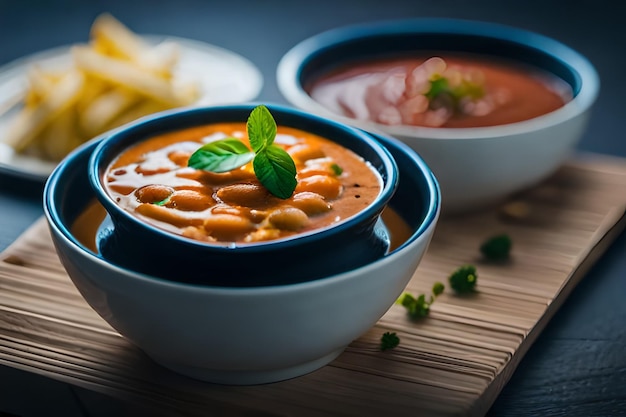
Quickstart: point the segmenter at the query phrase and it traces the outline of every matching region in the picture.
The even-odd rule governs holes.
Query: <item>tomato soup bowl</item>
[[[65,158],[50,176],[44,188],[44,211],[58,256],[74,284],[87,303],[111,326],[160,365],[181,374],[208,382],[233,385],[246,385],[274,382],[303,375],[330,363],[354,340],[369,330],[394,303],[414,274],[431,240],[440,214],[440,194],[437,181],[424,161],[406,145],[392,138],[377,136],[377,140],[393,156],[399,175],[396,191],[387,206],[405,221],[408,231],[386,254],[347,271],[323,274],[303,282],[295,269],[293,283],[244,286],[228,286],[181,282],[177,276],[161,277],[142,271],[142,265],[124,266],[85,244],[73,227],[77,219],[97,196],[87,175],[90,159],[103,139],[97,139],[84,145]],[[322,250],[313,254],[322,264],[335,255]],[[263,268],[281,268],[281,265],[265,264]],[[109,233],[104,226],[99,233]]]
[[[556,40],[520,29],[493,23],[441,18],[421,18],[364,24],[333,29],[302,41],[287,52],[280,61],[277,70],[278,87],[287,101],[298,108],[374,132],[381,132],[395,137],[406,143],[421,155],[436,175],[442,190],[442,213],[460,213],[493,205],[513,193],[534,185],[554,172],[563,163],[586,130],[591,110],[599,92],[599,77],[593,65],[581,54]],[[498,125],[475,127],[424,127],[405,124],[388,124],[347,116],[312,97],[310,87],[313,82],[341,67],[357,66],[372,59],[403,57],[426,52],[435,57],[449,52],[478,54],[530,66],[557,77],[570,88],[572,97],[562,107],[531,119]]]

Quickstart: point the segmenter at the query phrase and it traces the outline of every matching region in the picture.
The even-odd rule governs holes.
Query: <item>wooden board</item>
[[[435,281],[442,281],[461,264],[474,263],[478,270],[478,292],[470,297],[455,296],[449,288],[433,304],[429,318],[411,322],[401,306],[392,306],[379,322],[329,365],[310,374],[284,382],[248,387],[234,387],[209,384],[179,376],[158,366],[106,324],[81,298],[55,256],[44,219],[40,220],[0,255],[0,363],[155,408],[155,414],[172,415],[378,415],[418,413],[423,416],[484,415],[534,340],[585,273],[626,226],[626,160],[589,154],[572,160],[544,183],[510,198],[500,206],[470,214],[441,219],[430,247],[406,290],[413,293],[428,292]],[[499,232],[509,233],[514,243],[511,260],[501,265],[481,261],[478,248],[483,239]],[[396,349],[380,352],[380,336],[387,331],[397,332],[402,341]]]

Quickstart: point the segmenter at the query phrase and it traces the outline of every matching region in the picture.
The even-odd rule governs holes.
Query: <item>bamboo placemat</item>
[[[429,250],[407,288],[411,293],[428,292],[435,281],[443,281],[459,265],[472,262],[478,267],[478,293],[468,297],[455,296],[449,288],[432,305],[429,318],[410,322],[402,306],[393,306],[372,329],[351,344],[341,356],[326,367],[305,376],[278,383],[246,387],[219,386],[189,379],[160,368],[108,326],[81,298],[58,261],[42,218],[0,255],[0,355],[0,363],[110,395],[150,405],[167,415],[380,415],[417,413],[423,416],[484,415],[536,337],[580,279],[626,225],[626,160],[589,154],[571,161],[545,182],[510,199],[498,207],[462,216],[441,219]],[[513,239],[512,259],[504,264],[486,263],[479,258],[478,246],[487,236],[506,231]],[[387,331],[395,331],[401,339],[399,347],[382,353],[379,349],[380,336]]]

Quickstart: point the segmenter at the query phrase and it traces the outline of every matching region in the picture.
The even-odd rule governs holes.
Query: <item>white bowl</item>
[[[400,170],[400,182],[390,205],[408,222],[412,232],[410,238],[382,258],[350,271],[295,284],[232,288],[184,283],[156,277],[121,267],[84,247],[69,228],[83,207],[95,198],[86,176],[89,157],[99,142],[88,143],[71,154],[51,173],[44,190],[44,210],[59,258],[82,296],[103,319],[158,363],[176,372],[205,381],[228,384],[257,384],[292,378],[312,371],[332,361],[354,340],[371,328],[392,305],[410,280],[429,244],[439,216],[440,198],[437,182],[424,162],[405,145],[397,141],[380,137],[380,141],[391,152]],[[321,262],[333,254],[315,253]]]
[[[441,187],[443,213],[456,213],[484,207],[497,201],[512,193],[533,185],[550,175],[564,162],[586,130],[591,110],[599,92],[600,83],[596,70],[585,57],[560,42],[535,33],[497,24],[450,19],[424,18],[365,24],[335,29],[312,37],[299,43],[283,56],[277,70],[277,81],[280,90],[289,103],[304,110],[370,131],[391,135],[406,143],[420,154],[436,175]],[[302,88],[309,78],[336,66],[354,60],[395,53],[405,54],[422,49],[473,52],[515,59],[551,72],[563,79],[572,87],[575,97],[564,106],[548,114],[521,122],[489,127],[467,128],[432,128],[401,125],[391,126],[341,116],[318,103]]]

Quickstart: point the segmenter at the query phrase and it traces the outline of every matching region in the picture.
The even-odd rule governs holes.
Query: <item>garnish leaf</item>
[[[277,197],[287,200],[293,193],[297,184],[295,163],[289,154],[280,146],[273,144],[277,131],[277,125],[269,110],[261,104],[253,109],[247,121],[246,128],[252,153],[244,143],[235,138],[227,138],[205,144],[190,156],[188,163],[189,167],[218,173],[225,172],[238,168],[252,161],[255,174],[261,184]]]
[[[450,92],[450,89],[448,79],[444,77],[438,77],[430,80],[430,88],[426,95],[429,101],[432,101],[433,99],[441,94],[448,93]]]
[[[330,166],[334,174],[334,175],[339,176],[343,173],[343,170],[338,164],[334,163]]]
[[[250,144],[254,152],[258,153],[273,143],[277,132],[277,127],[274,119],[268,109],[264,105],[259,105],[253,109],[247,121],[247,131]]]
[[[509,258],[512,245],[512,240],[508,234],[498,234],[500,235],[495,235],[489,238],[482,243],[480,247],[480,251],[486,259],[497,261],[501,261]]]
[[[170,200],[170,196],[168,196],[168,197],[162,200],[155,202],[151,203],[158,206],[164,206],[169,203]]]
[[[387,350],[392,349],[398,346],[400,342],[400,339],[395,332],[385,332],[381,337],[381,339],[380,350],[383,351]]]
[[[433,285],[431,294],[428,300],[425,294],[420,294],[416,297],[405,291],[396,301],[396,304],[399,304],[405,307],[410,318],[417,319],[428,316],[430,312],[430,307],[438,296],[445,290],[444,284],[440,282],[435,282]]]
[[[439,74],[435,74],[430,80],[430,87],[428,91],[425,95],[430,102],[441,96],[446,95],[451,98],[455,106],[458,106],[459,102],[465,98],[476,100],[484,96],[485,92],[482,85],[474,81],[462,79],[457,85],[452,86],[449,79]]]
[[[434,297],[436,297],[444,292],[445,288],[444,284],[440,282],[435,282],[433,285],[432,289],[432,293]]]
[[[283,149],[275,145],[271,145],[265,148],[263,152],[257,153],[253,161],[253,166],[255,174],[263,186],[264,186],[274,195],[283,199],[289,198],[292,194],[297,184],[295,164],[288,153]]]
[[[242,166],[249,162],[254,158],[255,154],[249,150],[245,144],[236,138],[225,138],[205,144],[191,155],[188,162],[188,166],[195,168],[217,173],[227,172]]]
[[[464,265],[458,268],[448,277],[449,283],[452,288],[456,293],[461,294],[471,293],[476,291],[475,288],[478,277],[476,267],[468,264],[469,265]]]

